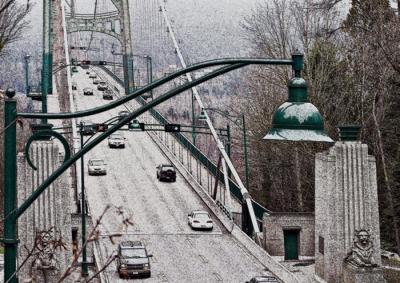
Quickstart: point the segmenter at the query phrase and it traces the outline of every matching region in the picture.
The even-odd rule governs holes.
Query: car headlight
[[[124,269],[128,266],[126,264],[122,264],[121,263],[120,268]]]
[[[146,263],[145,265],[144,263],[144,268],[147,269],[150,267],[148,263]]]

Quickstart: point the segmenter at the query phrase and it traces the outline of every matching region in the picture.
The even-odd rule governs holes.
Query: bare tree
[[[313,209],[313,174],[314,152],[321,149],[321,145],[313,146],[302,144],[296,146],[292,144],[272,143],[267,144],[261,140],[265,133],[265,129],[270,128],[271,119],[275,110],[287,97],[287,82],[292,76],[291,70],[287,67],[281,68],[274,66],[270,68],[253,68],[247,73],[245,87],[250,90],[244,99],[253,103],[246,103],[242,101],[238,104],[243,106],[241,111],[247,114],[251,145],[253,154],[250,159],[253,186],[260,189],[251,192],[270,209],[280,211],[309,211]],[[305,68],[303,75],[308,80],[310,100],[320,108],[330,97],[325,88],[326,83],[336,76],[340,67],[336,62],[338,47],[336,40],[336,33],[333,37],[329,32],[337,28],[338,24],[338,11],[334,9],[329,10],[323,9],[312,1],[295,1],[272,0],[261,2],[256,8],[251,15],[245,18],[243,25],[245,36],[252,45],[254,55],[273,58],[289,58],[296,48],[303,52],[305,56]],[[336,110],[322,107],[323,112]]]
[[[28,0],[27,1],[26,5],[17,4],[14,0],[0,0],[0,57],[3,52],[5,46],[11,43],[16,41],[21,38],[23,30],[27,27],[28,23],[26,19],[27,14],[31,11],[31,6]]]

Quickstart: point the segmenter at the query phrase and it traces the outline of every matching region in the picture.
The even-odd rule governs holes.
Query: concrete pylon
[[[134,81],[133,58],[132,46],[131,33],[131,27],[130,20],[129,5],[128,0],[121,0],[122,9],[119,10],[122,17],[122,36],[123,40],[122,44],[123,48],[123,64],[124,74],[125,90],[125,94],[131,93],[135,88]]]
[[[328,282],[343,282],[343,266],[345,258],[352,252],[357,231],[364,229],[371,235],[370,239],[372,248],[371,261],[378,266],[381,264],[379,219],[376,171],[376,162],[374,157],[368,154],[368,147],[354,138],[343,138],[327,151],[316,155],[315,166],[315,272],[317,276]]]
[[[71,219],[71,191],[67,177],[68,173],[64,173],[39,196],[19,219],[18,224],[18,234],[20,242],[18,253],[18,261],[21,262],[28,260],[19,272],[19,276],[20,282],[26,282],[35,278],[39,282],[45,282],[43,276],[47,277],[48,282],[56,282],[60,276],[66,269],[70,263],[72,258]],[[23,153],[19,153],[17,157],[17,167],[18,205],[21,205],[45,179],[61,165],[63,158],[55,141],[36,141],[32,143],[29,151],[32,162],[37,166],[37,170],[33,170],[26,161],[26,157]],[[51,240],[62,239],[66,249],[60,248],[53,250],[51,244],[45,248],[35,241],[39,234]],[[32,256],[28,258],[29,250],[34,250]],[[49,260],[51,254],[54,254],[54,260]]]

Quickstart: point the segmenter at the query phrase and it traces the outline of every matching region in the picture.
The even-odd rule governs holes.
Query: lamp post
[[[24,57],[25,63],[25,91],[26,95],[29,95],[29,60],[31,56],[28,54],[27,53]]]
[[[195,124],[195,115],[194,98],[194,94],[192,89],[191,91],[191,104],[192,120],[192,141],[194,146],[196,146],[196,141]]]
[[[145,55],[144,58],[146,58],[147,62],[146,67],[147,65],[147,83],[150,84],[153,82],[153,68],[152,57],[148,55]],[[152,100],[154,99],[153,94],[153,90],[150,90],[150,93]]]
[[[88,272],[87,253],[86,244],[85,246],[86,238],[86,215],[85,194],[84,169],[84,156],[82,155],[80,159],[81,171],[81,227],[82,233],[81,231],[82,253],[82,269],[81,273],[83,277],[87,277],[89,273]],[[84,126],[82,122],[80,122],[80,138],[81,150],[82,150],[84,143],[83,132],[83,128]]]
[[[226,111],[222,111],[216,108],[203,108],[199,117],[197,118],[201,121],[205,121],[206,119],[205,111],[208,110],[217,113],[231,121],[240,128],[241,128],[243,137],[243,141],[244,163],[244,171],[246,186],[246,188],[249,188],[249,178],[248,157],[247,136],[245,118],[244,114],[240,114],[239,116],[231,115],[227,112]],[[240,119],[241,127],[240,126],[237,121],[239,120],[232,120],[232,118],[236,119]],[[229,150],[230,152],[230,148],[229,146]],[[230,145],[230,140],[229,143]]]
[[[148,55],[144,55],[134,54],[131,56],[133,57],[142,58],[146,59],[146,64],[147,80],[148,85],[149,83],[150,85],[153,80],[152,69],[152,57]],[[132,68],[133,75],[134,77],[134,62],[132,57]],[[153,90],[150,91],[151,95],[151,96],[153,100]],[[139,82],[140,84],[140,79]]]
[[[175,72],[168,76],[159,79],[150,84],[108,104],[86,110],[70,113],[29,113],[17,112],[16,108],[15,91],[7,88],[5,101],[4,138],[4,235],[2,241],[4,245],[4,282],[18,283],[18,277],[16,272],[17,254],[18,247],[17,230],[18,218],[22,216],[35,200],[59,177],[71,166],[83,156],[111,135],[137,117],[181,93],[209,80],[229,72],[251,64],[266,65],[285,65],[292,66],[296,75],[289,85],[289,100],[279,108],[274,116],[273,127],[263,139],[285,139],[333,142],[325,133],[323,127],[323,120],[317,109],[307,100],[307,86],[304,80],[300,78],[300,72],[303,67],[302,55],[296,54],[290,59],[263,59],[233,58],[212,60],[195,64]],[[65,153],[64,162],[56,169],[21,203],[16,203],[17,189],[16,174],[17,170],[16,161],[16,119],[66,119],[79,118],[97,114],[110,110],[139,97],[147,92],[187,73],[201,69],[220,66],[211,72],[168,91],[150,102],[143,105],[84,145],[82,149],[72,155],[67,141],[61,134],[49,129],[43,129],[31,136],[26,145],[25,152],[27,160],[30,166],[36,169],[29,160],[29,144],[39,136],[48,135],[58,138],[64,147]],[[222,144],[218,142],[218,148],[240,189],[242,200],[248,210],[251,226],[256,234],[260,232],[258,226],[250,195],[240,179]],[[213,137],[217,135],[214,129],[210,127]],[[212,125],[206,113],[207,124]],[[295,136],[298,129],[301,136]],[[295,111],[286,112],[288,108]]]

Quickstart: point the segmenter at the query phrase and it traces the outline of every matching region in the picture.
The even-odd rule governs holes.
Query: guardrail
[[[207,169],[209,173],[215,177],[217,176],[217,166],[203,153],[194,145],[191,142],[187,137],[180,133],[169,133],[185,148],[190,152],[192,156],[196,159]],[[243,199],[239,186],[230,178],[228,178],[229,182],[229,186],[231,193],[238,202],[242,203]],[[258,221],[262,221],[264,213],[269,213],[271,212],[255,201],[253,199],[252,202],[255,214]],[[170,122],[160,113],[154,109],[150,109],[150,113],[157,122],[164,125]],[[97,66],[106,72],[110,76],[119,84],[123,87],[124,86],[124,82],[110,70],[104,66]],[[224,175],[221,170],[218,175],[219,181],[224,184]],[[135,100],[142,105],[146,104],[146,102],[143,98],[139,97]]]

